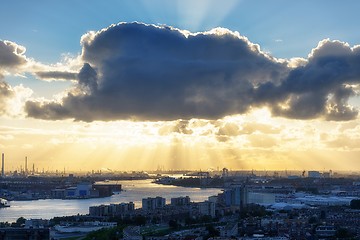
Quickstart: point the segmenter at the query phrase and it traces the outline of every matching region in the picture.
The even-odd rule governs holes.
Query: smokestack
[[[4,153],[2,153],[2,165],[1,176],[4,177],[5,176],[4,169]]]
[[[25,158],[25,170],[24,168],[26,175],[28,173],[27,164],[27,155]]]

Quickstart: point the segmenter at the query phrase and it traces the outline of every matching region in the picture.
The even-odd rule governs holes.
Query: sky
[[[0,11],[0,150],[6,157],[6,172],[24,169],[26,155],[30,168],[47,171],[89,171],[93,170],[114,171],[173,169],[213,170],[225,168],[233,170],[279,170],[360,171],[360,121],[358,111],[360,104],[360,37],[358,30],[360,1],[354,0],[345,1],[231,0],[220,1],[210,0],[111,0],[35,1],[16,0],[3,2]]]

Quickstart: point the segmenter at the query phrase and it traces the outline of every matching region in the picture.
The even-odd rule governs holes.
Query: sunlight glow
[[[217,27],[221,25],[221,23],[240,1],[238,0],[216,1],[218,0],[199,0],[195,1],[189,0],[176,0],[177,5],[178,25],[181,26],[186,26],[192,31],[196,31],[207,30],[211,28]]]
[[[304,168],[321,170],[325,168],[338,169],[345,168],[344,162],[351,164],[356,168],[360,168],[357,162],[360,149],[360,124],[359,119],[343,123],[318,120],[307,121],[291,120],[272,116],[267,107],[253,110],[247,114],[230,116],[216,120],[204,120],[200,119],[182,120],[167,122],[141,122],[123,121],[86,123],[82,122],[62,121],[57,122],[47,121],[27,121],[26,125],[15,124],[0,128],[1,144],[9,162],[7,166],[12,170],[19,169],[23,163],[24,156],[29,156],[29,162],[34,162],[36,168],[54,170],[63,168],[86,171],[97,170],[102,168],[116,171],[170,169],[220,169],[224,168],[249,170],[254,169],[283,170],[284,168],[303,170]]]

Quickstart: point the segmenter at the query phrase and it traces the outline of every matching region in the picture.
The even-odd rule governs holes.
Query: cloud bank
[[[89,32],[81,37],[83,67],[77,75],[77,86],[59,102],[27,101],[26,110],[29,117],[54,120],[70,118],[83,121],[128,119],[143,120],[168,120],[197,118],[218,119],[229,115],[245,113],[251,109],[266,106],[270,109],[273,115],[297,119],[305,119],[322,118],[328,120],[348,120],[356,118],[358,111],[348,103],[349,98],[356,94],[354,88],[360,84],[360,49],[338,41],[324,40],[312,51],[307,59],[300,61],[302,65],[289,67],[291,61],[279,60],[261,51],[260,47],[239,34],[226,29],[218,28],[208,32],[192,33],[166,26],[157,26],[138,23],[122,23],[94,32]],[[63,75],[55,72],[49,75],[60,75],[64,78],[74,78],[73,73]]]

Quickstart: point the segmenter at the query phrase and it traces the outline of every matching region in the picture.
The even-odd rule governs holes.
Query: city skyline
[[[211,170],[225,167],[236,170],[275,170],[290,169],[360,171],[360,121],[358,111],[360,104],[360,40],[356,24],[360,20],[356,10],[360,4],[356,1],[348,1],[346,5],[338,1],[271,2],[230,0],[225,3],[210,0],[192,1],[141,0],[137,1],[109,1],[102,3],[95,1],[76,1],[70,4],[44,1],[30,2],[18,0],[3,4],[0,20],[0,137],[0,152],[6,155],[5,171],[13,171],[23,164],[25,157],[29,157],[29,166],[36,165],[39,169],[96,170],[155,170],[160,167],[167,169],[196,169]]]

